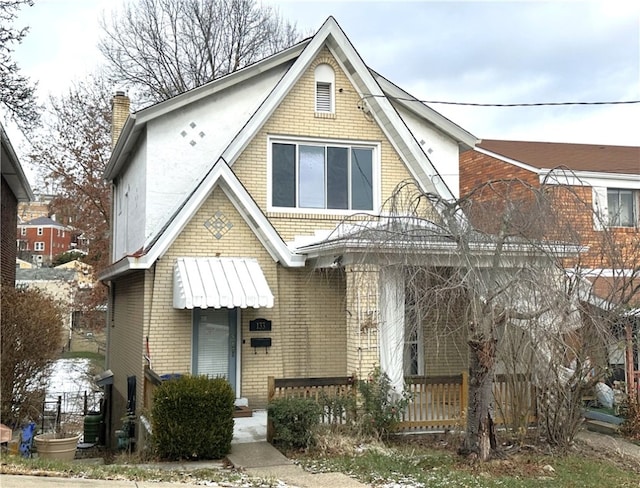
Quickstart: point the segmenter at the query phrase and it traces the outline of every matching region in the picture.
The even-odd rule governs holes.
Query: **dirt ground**
[[[72,333],[70,350],[75,352],[84,351],[101,354],[105,355],[106,341],[106,335],[103,330],[99,332],[95,331],[87,331],[79,330]]]

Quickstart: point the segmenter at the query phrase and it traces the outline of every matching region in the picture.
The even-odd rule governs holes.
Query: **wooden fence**
[[[465,429],[468,394],[468,373],[464,372],[458,375],[429,377],[425,376],[406,377],[405,381],[412,400],[403,412],[398,428],[402,431]],[[521,375],[517,376],[496,375],[494,382],[495,420],[496,424],[527,425],[535,420],[535,392],[529,379]],[[278,379],[268,377],[268,401],[285,397],[302,397],[313,398],[321,403],[324,397],[353,395],[357,399],[357,380],[353,377],[317,378],[298,378]],[[349,418],[326,415],[322,419],[323,423],[342,423]],[[522,414],[522,406],[527,406],[527,414]]]

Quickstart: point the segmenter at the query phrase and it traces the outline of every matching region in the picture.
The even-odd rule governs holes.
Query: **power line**
[[[367,94],[362,98],[371,98],[378,97],[387,98],[400,101],[417,101],[426,104],[437,104],[463,106],[486,107],[527,107],[550,106],[592,105],[612,105],[635,104],[640,103],[640,100],[610,101],[588,101],[566,102],[547,102],[525,103],[484,103],[462,102],[441,101],[427,100],[420,100],[412,98],[398,97],[391,97],[384,95],[379,95]]]

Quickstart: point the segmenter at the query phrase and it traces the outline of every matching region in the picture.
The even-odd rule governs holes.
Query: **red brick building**
[[[1,181],[0,196],[1,200],[0,223],[1,221],[0,244],[1,256],[0,265],[1,284],[13,286],[15,282],[16,243],[13,236],[17,223],[17,202],[28,201],[34,197],[31,188],[4,128],[0,125],[0,147]]]
[[[72,229],[48,217],[39,217],[28,222],[17,225],[17,241],[18,257],[27,261],[33,262],[39,265],[49,265],[55,257],[73,248],[72,244],[73,238]]]
[[[590,249],[579,257],[582,274],[592,282],[595,296],[607,300],[615,300],[620,284],[637,286],[640,252],[640,147],[494,140],[484,140],[476,147],[460,155],[460,193],[462,197],[472,195],[473,205],[481,209],[479,213],[487,212],[500,198],[502,202],[524,199],[529,195],[528,187],[539,189],[544,185],[546,191],[550,193],[555,189],[553,206],[561,205],[565,216],[570,215],[569,221],[572,234],[558,235],[559,240],[579,239],[579,243]],[[631,297],[629,319],[636,324],[627,331],[627,345],[640,339],[640,296],[627,293]],[[640,382],[638,347],[633,351],[626,349],[627,375],[633,375]],[[502,184],[500,191],[478,190],[487,182],[496,182],[493,189]],[[508,186],[508,198],[501,194]],[[566,266],[576,266],[573,261]]]

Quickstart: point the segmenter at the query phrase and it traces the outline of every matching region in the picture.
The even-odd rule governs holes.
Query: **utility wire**
[[[640,100],[612,101],[596,101],[563,102],[547,102],[525,103],[483,103],[461,102],[441,101],[419,100],[414,98],[402,97],[391,97],[384,95],[365,94],[362,99],[378,97],[401,101],[417,101],[426,104],[437,104],[463,106],[488,107],[526,107],[549,106],[591,105],[611,105],[632,104],[636,104],[640,103]]]

